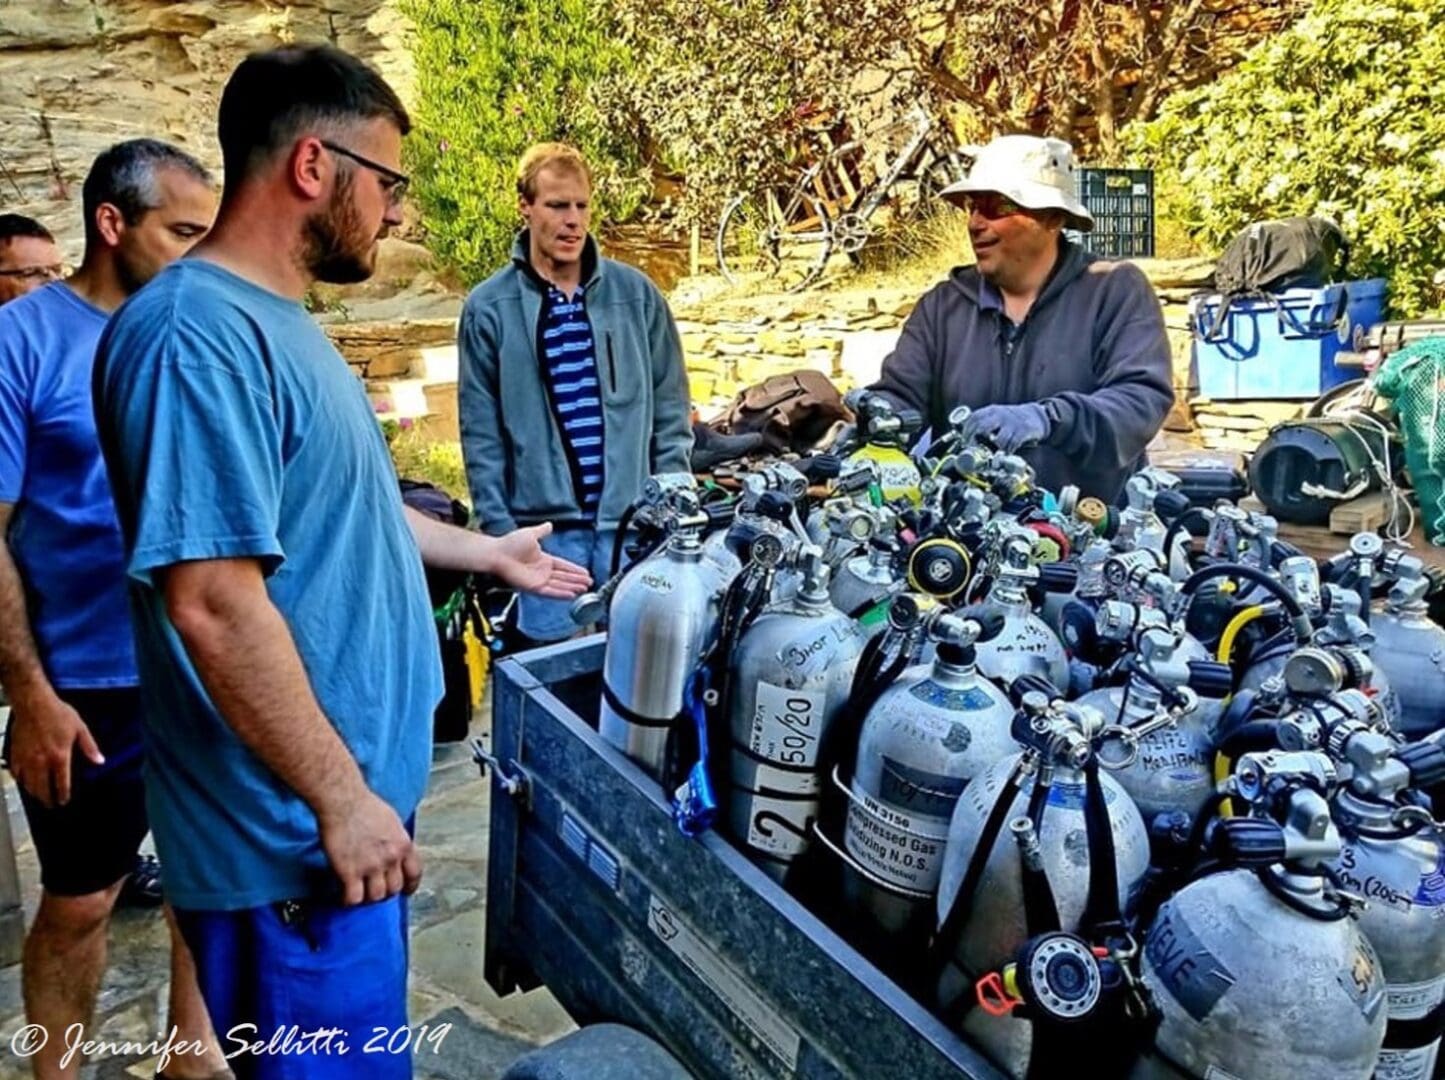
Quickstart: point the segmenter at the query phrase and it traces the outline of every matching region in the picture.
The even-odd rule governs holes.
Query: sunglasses
[[[967,195],[963,201],[964,209],[970,213],[976,212],[986,220],[995,220],[1029,212],[1023,207],[1007,197],[997,193],[978,193]]]
[[[322,146],[331,151],[347,158],[378,175],[382,183],[383,190],[392,208],[400,205],[404,198],[411,179],[404,174],[366,158],[345,147],[327,140],[320,140]]]

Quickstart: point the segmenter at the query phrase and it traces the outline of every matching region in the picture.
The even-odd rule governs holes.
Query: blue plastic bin
[[[1316,398],[1331,387],[1361,375],[1357,369],[1336,367],[1334,360],[1338,351],[1358,349],[1370,328],[1381,321],[1386,293],[1385,279],[1367,279],[1333,284],[1322,288],[1287,290],[1271,298],[1255,297],[1234,300],[1217,334],[1213,332],[1221,301],[1219,294],[1196,296],[1189,303],[1193,341],[1193,356],[1201,395],[1216,400]]]

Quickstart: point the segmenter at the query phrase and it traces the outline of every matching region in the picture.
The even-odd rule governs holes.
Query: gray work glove
[[[1001,450],[1007,453],[1014,453],[1023,448],[1040,443],[1049,435],[1051,425],[1045,409],[1036,402],[1012,405],[991,405],[976,410],[971,417],[974,433],[988,438]]]

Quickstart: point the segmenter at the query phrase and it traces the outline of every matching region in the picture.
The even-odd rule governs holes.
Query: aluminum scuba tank
[[[1027,592],[1028,585],[1039,578],[1039,570],[1031,564],[1032,534],[1014,525],[1003,541],[1003,551],[994,571],[995,579],[983,606],[1000,612],[1005,618],[1004,629],[998,636],[978,646],[978,667],[983,674],[1006,687],[1023,675],[1037,675],[1047,679],[1062,693],[1069,686],[1069,663],[1062,644],[1054,633],[1032,609]]]
[[[1386,985],[1390,1027],[1374,1075],[1379,1080],[1430,1080],[1440,1056],[1439,1024],[1427,1020],[1445,1001],[1445,844],[1428,811],[1419,806],[1403,807],[1398,796],[1417,778],[1427,783],[1432,778],[1421,773],[1445,771],[1445,753],[1428,744],[1418,744],[1395,757],[1396,745],[1387,736],[1358,722],[1338,725],[1329,735],[1331,755],[1349,768],[1350,784],[1333,799],[1332,812],[1344,839],[1341,851],[1332,867],[1342,886],[1364,897],[1367,903],[1357,921],[1379,957]],[[1425,1031],[1411,1032],[1412,1022],[1426,1020]]]
[[[864,639],[857,623],[828,601],[827,570],[816,548],[803,550],[801,588],[789,599],[766,608],[744,633],[730,660],[733,690],[729,707],[732,740],[730,818],[732,835],[771,877],[781,880],[790,864],[807,846],[821,791],[817,750],[839,709],[845,706]]]
[[[1210,846],[1230,869],[1207,874],[1185,886],[1159,908],[1145,939],[1141,976],[1161,1016],[1151,1045],[1131,1074],[1133,1080],[1228,1077],[1256,1080],[1368,1080],[1386,1032],[1385,984],[1378,955],[1349,913],[1347,901],[1326,884],[1322,866],[1339,855],[1342,841],[1330,817],[1326,795],[1336,784],[1335,770],[1326,755],[1306,751],[1243,754],[1231,783],[1232,794],[1251,808],[1251,816],[1216,821]]]
[[[828,585],[830,598],[836,607],[858,620],[864,633],[870,637],[887,629],[887,605],[890,599],[904,589],[904,582],[894,573],[893,564],[897,551],[896,541],[886,537],[878,536],[870,540],[866,554],[857,555],[844,562]]]
[[[1073,590],[1066,593],[1048,593],[1039,614],[1049,628],[1062,637],[1064,609],[1072,602],[1077,601],[1095,608],[1109,594],[1103,575],[1104,565],[1113,552],[1109,542],[1101,539],[1094,539],[1075,555],[1074,561],[1077,568],[1077,580]]]
[[[1371,655],[1377,669],[1386,675],[1398,701],[1400,734],[1413,740],[1445,727],[1445,631],[1429,619],[1426,597],[1430,584],[1424,573],[1423,563],[1416,557],[1391,552],[1384,559],[1385,570],[1395,578],[1390,590],[1385,611],[1374,615],[1369,622],[1376,639]]]
[[[847,789],[848,803],[843,845],[851,872],[845,875],[845,890],[850,906],[884,934],[906,940],[917,934],[920,945],[931,923],[932,904],[944,855],[943,846],[953,805],[970,781],[1001,757],[1017,749],[1009,729],[1014,710],[1003,692],[975,669],[975,642],[985,630],[972,619],[940,614],[927,630],[938,643],[936,660],[909,669],[878,698],[862,723],[853,775]]]
[[[705,555],[700,533],[706,518],[685,516],[662,548],[629,570],[612,592],[604,667],[603,698],[599,727],[601,736],[656,777],[661,777],[668,731],[686,703],[691,680],[717,632],[720,600],[729,582],[725,565]]]
[[[1216,728],[1231,681],[1228,666],[1209,664],[1208,674],[1220,674],[1208,688],[1218,697],[1203,697],[1190,689],[1191,681],[1197,681],[1201,662],[1208,663],[1202,647],[1176,627],[1155,624],[1138,632],[1127,684],[1094,690],[1080,698],[1079,703],[1098,709],[1114,727],[1126,729],[1130,751],[1125,764],[1111,766],[1111,775],[1131,797],[1148,825],[1159,815],[1182,811],[1196,818],[1214,791],[1213,764]],[[1129,607],[1114,600],[1105,604],[1098,617],[1101,636],[1109,633],[1115,607]],[[1169,690],[1180,699],[1172,705],[1164,699]]]
[[[864,444],[847,459],[847,468],[859,467],[862,462],[871,462],[876,466],[884,499],[889,502],[904,498],[916,506],[921,500],[921,472],[905,450],[909,440],[923,428],[923,417],[915,411],[898,407],[887,397],[871,391],[850,392],[846,401],[857,417],[858,433]]]
[[[1009,961],[1027,940],[1044,931],[1085,932],[1085,921],[1102,916],[1113,922],[1127,909],[1150,864],[1146,826],[1128,795],[1100,766],[1095,747],[1107,724],[1095,708],[1049,700],[1047,693],[1025,693],[1012,730],[1029,749],[999,761],[961,795],[950,822],[944,864],[938,891],[936,960],[941,962],[937,992],[946,1010],[983,977]],[[1034,1033],[1028,1021],[973,1008],[964,1014],[961,1029],[1010,1075],[1022,1078],[1029,1070]],[[1111,873],[1117,890],[1107,901],[1113,913],[1088,910],[1103,900],[1092,896],[1096,872],[1103,883]],[[1098,871],[1094,859],[1107,858],[1107,871]]]

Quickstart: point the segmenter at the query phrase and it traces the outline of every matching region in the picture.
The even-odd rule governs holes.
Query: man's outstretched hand
[[[591,577],[587,570],[569,561],[548,554],[541,548],[541,540],[552,533],[552,525],[545,524],[518,529],[495,540],[494,564],[490,568],[490,573],[515,589],[554,599],[571,599],[581,594],[591,585]]]

